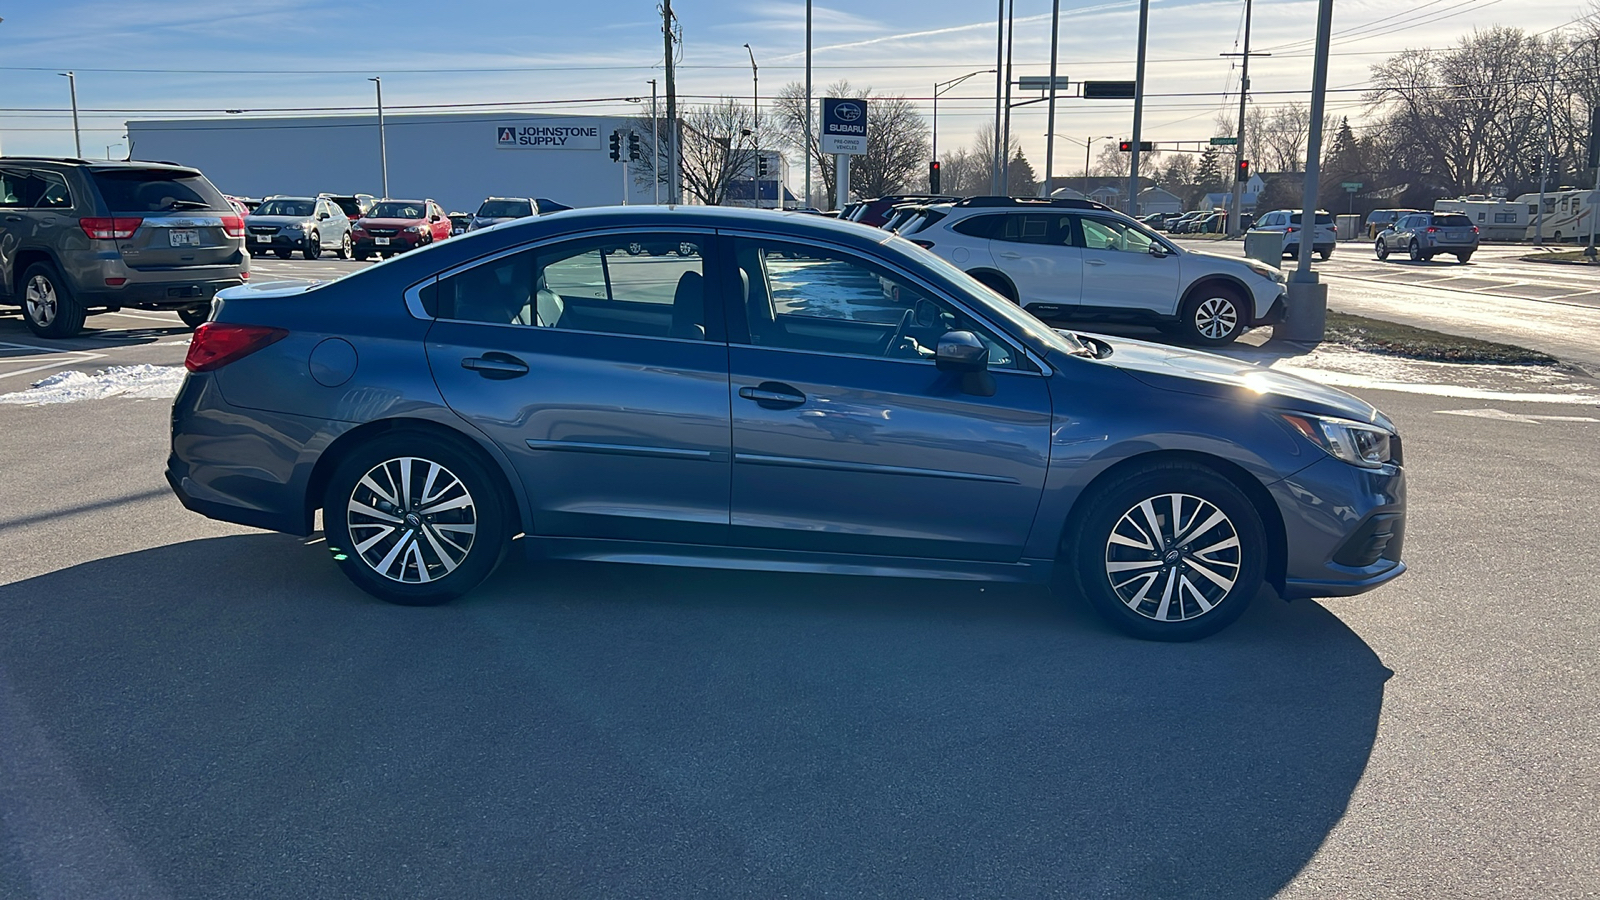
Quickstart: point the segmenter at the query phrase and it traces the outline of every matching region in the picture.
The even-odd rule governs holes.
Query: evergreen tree
[[[1014,197],[1031,197],[1037,194],[1039,184],[1035,171],[1018,146],[1014,150],[1014,155],[1008,164],[1008,195]]]

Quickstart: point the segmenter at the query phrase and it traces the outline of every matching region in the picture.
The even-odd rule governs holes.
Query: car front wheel
[[[337,257],[342,260],[346,260],[351,258],[353,251],[353,243],[350,235],[347,231],[342,238],[340,246],[336,252]]]
[[[1381,239],[1375,242],[1375,254],[1377,259],[1382,260],[1386,260],[1389,255],[1389,250]]]
[[[1183,335],[1194,342],[1207,345],[1222,345],[1233,341],[1246,329],[1248,322],[1244,306],[1235,293],[1224,288],[1211,288],[1197,292],[1184,306],[1182,322]]]
[[[1186,641],[1207,637],[1239,618],[1264,582],[1267,542],[1259,514],[1240,488],[1210,468],[1187,462],[1164,462],[1124,474],[1092,490],[1067,537],[1062,560],[1079,591],[1103,618],[1125,633],[1145,640]]]
[[[358,587],[387,602],[411,606],[435,605],[454,599],[480,584],[496,568],[508,544],[509,532],[505,492],[477,456],[451,440],[413,432],[390,433],[361,446],[340,462],[330,480],[323,501],[324,529],[328,545],[341,569]]]

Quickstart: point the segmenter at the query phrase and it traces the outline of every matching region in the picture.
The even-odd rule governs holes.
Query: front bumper
[[[281,233],[274,235],[263,235],[247,234],[246,241],[246,248],[251,251],[262,252],[287,249],[292,250],[303,250],[309,243],[308,235],[301,233],[287,235]]]
[[[1284,523],[1286,543],[1280,594],[1286,599],[1355,595],[1375,588],[1406,572],[1402,558],[1405,524],[1405,481],[1403,468],[1392,465],[1376,470],[1359,468],[1328,457],[1270,486]]]
[[[359,252],[375,253],[386,252],[396,252],[414,249],[423,243],[423,237],[417,234],[402,232],[392,236],[386,236],[389,242],[386,246],[377,244],[378,236],[368,235],[352,236],[354,248]]]

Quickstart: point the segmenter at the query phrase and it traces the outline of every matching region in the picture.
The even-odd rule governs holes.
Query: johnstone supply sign
[[[823,153],[834,154],[861,155],[867,153],[867,101],[862,99],[824,98],[822,102],[823,106],[821,149]]]
[[[533,125],[496,125],[496,145],[501,148],[521,149],[596,150],[601,148],[600,126],[596,125],[576,123],[568,124],[553,123]]]

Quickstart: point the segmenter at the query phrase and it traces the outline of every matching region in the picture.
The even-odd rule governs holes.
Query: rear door
[[[1082,250],[1073,245],[1070,218],[1058,213],[1039,212],[1035,213],[1013,213],[1000,217],[999,227],[991,233],[990,252],[995,262],[1017,287],[1020,305],[1045,317],[1054,312],[1068,311],[1080,303],[1083,285]]]
[[[32,224],[28,215],[43,186],[32,170],[9,166],[0,167],[0,296],[9,295],[19,273],[14,272],[16,255],[31,230]]]
[[[568,240],[510,252],[448,274],[423,293],[438,318],[427,336],[427,352],[434,377],[448,405],[503,448],[527,488],[537,535],[720,544],[726,540],[729,503],[729,440],[728,362],[718,302],[705,277],[710,234],[686,230],[672,233],[628,233]],[[630,256],[629,244],[637,244],[650,252]]]
[[[229,236],[224,229],[221,217],[234,215],[231,206],[201,174],[194,170],[121,168],[91,170],[91,177],[101,195],[109,215],[121,218],[138,218],[142,220],[130,238],[118,242],[125,265],[137,270],[179,269],[188,267],[224,265],[237,262],[242,239]]]

